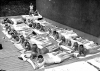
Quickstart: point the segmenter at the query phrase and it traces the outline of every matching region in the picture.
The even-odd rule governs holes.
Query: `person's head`
[[[29,24],[29,27],[32,27],[32,24]]]
[[[35,31],[32,31],[33,36],[34,35],[37,35]]]
[[[35,48],[37,48],[37,44],[33,44],[31,45]]]
[[[15,38],[16,41],[19,41],[19,37],[17,35]]]
[[[36,26],[37,29],[40,29],[41,26],[40,23],[37,23]]]
[[[37,59],[39,63],[41,63],[45,60],[44,59],[42,55],[38,55]]]
[[[4,21],[10,20],[8,18],[4,18]]]
[[[73,47],[78,47],[78,43],[76,42],[75,41]]]
[[[37,24],[35,22],[33,23],[32,24],[32,28],[36,28]]]
[[[9,26],[8,23],[5,23],[5,27],[8,27]]]
[[[56,36],[56,39],[59,39],[59,33],[57,32],[55,36]]]
[[[57,32],[55,29],[53,32],[53,34],[54,36]]]
[[[62,42],[66,42],[66,40],[64,36],[61,36],[61,40]]]
[[[30,3],[31,6],[34,4]]]
[[[26,19],[26,18],[22,18],[22,19],[25,23]]]
[[[71,46],[72,44],[71,40],[68,40],[68,46]]]
[[[8,28],[6,28],[7,31],[11,31],[11,27],[9,25]]]
[[[20,35],[20,38],[24,38],[24,36],[22,35]]]
[[[38,48],[37,44],[32,44],[31,50],[33,50],[31,51],[37,53],[37,48]]]
[[[30,44],[27,40],[26,46],[30,46]]]
[[[79,45],[79,48],[84,49],[84,47],[81,43],[81,45]]]

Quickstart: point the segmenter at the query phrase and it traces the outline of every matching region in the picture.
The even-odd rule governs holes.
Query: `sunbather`
[[[56,52],[48,53],[42,56],[43,55],[39,55],[36,61],[37,62],[34,62],[35,69],[36,69],[40,68],[44,66],[44,64],[50,64],[48,65],[56,63],[60,63],[66,59],[72,58],[73,56],[73,54],[69,54],[65,52],[58,52],[60,51]]]

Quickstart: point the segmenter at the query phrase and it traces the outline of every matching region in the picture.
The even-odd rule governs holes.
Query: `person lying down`
[[[48,53],[43,55],[39,55],[34,59],[30,58],[31,55],[29,54],[21,54],[20,58],[25,61],[28,61],[33,67],[35,69],[43,68],[45,64],[49,64],[50,65],[51,64],[60,63],[66,59],[70,59],[73,58],[74,55],[72,54],[70,54],[64,51],[55,51],[57,52]],[[30,55],[30,56],[29,57],[29,55]]]

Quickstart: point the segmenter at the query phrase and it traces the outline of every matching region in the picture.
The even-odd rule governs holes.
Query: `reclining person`
[[[29,46],[30,47],[26,46],[22,56],[25,55],[27,56],[25,57],[27,57],[31,59],[35,59],[40,53],[40,51],[37,45],[38,44],[32,44],[31,47]],[[28,57],[27,55],[28,54]],[[30,55],[30,56],[29,57],[29,55]]]
[[[54,40],[58,40],[60,37],[58,32],[57,31],[54,37],[56,39]]]
[[[31,50],[31,46],[29,42],[26,40],[24,43],[24,47],[26,51],[30,51]]]
[[[19,36],[13,33],[11,33],[11,36],[13,36],[9,39],[13,40],[14,43],[20,43],[20,39]]]
[[[10,25],[7,23],[5,23],[4,28],[7,29]]]
[[[36,29],[40,30],[39,29],[41,28],[41,24],[39,23],[36,24]]]
[[[37,45],[38,44],[32,44],[31,49],[32,53],[31,58],[33,59],[39,55],[40,54],[40,50]]]
[[[8,18],[4,18],[2,22],[2,24],[9,23],[7,22]]]
[[[36,28],[36,22],[31,21],[32,27],[33,29]]]
[[[9,18],[8,20],[8,18],[4,18],[2,22],[2,24],[4,24],[8,23]]]
[[[76,42],[75,41],[72,47],[73,49],[72,53],[78,51],[79,46],[80,45]]]
[[[68,59],[73,58],[73,54],[71,54],[64,52],[60,51],[62,52],[59,51],[57,52],[48,53],[43,55],[38,55],[36,59],[35,60],[31,59],[31,61],[30,61],[32,65],[34,68],[34,69],[38,69],[44,67],[45,64],[49,64],[50,65],[56,63],[60,63],[65,60]],[[27,53],[26,55],[24,54],[22,54],[19,59],[24,60],[29,60],[27,59],[28,57]]]
[[[86,47],[85,49],[83,45],[79,45],[78,52],[79,52],[78,56],[86,56],[87,52],[87,51]]]
[[[36,10],[34,13],[34,16],[38,16],[39,14],[40,13]]]
[[[20,43],[23,44],[25,40],[24,36],[22,35],[20,35]]]
[[[3,19],[2,24],[4,24],[8,23],[12,25],[15,23],[10,19],[8,18],[4,18],[4,21]]]
[[[13,35],[15,35],[14,31],[15,30],[10,28],[6,31],[8,31],[8,34],[12,36]]]
[[[60,40],[62,41],[58,44],[61,45],[62,45],[66,43],[66,38],[63,36],[62,35]]]
[[[11,26],[6,26],[6,31],[10,32],[12,30]]]
[[[45,26],[41,25],[40,31],[45,32]]]
[[[78,52],[79,52],[78,57],[81,56],[85,56],[89,54],[96,54],[96,53],[100,52],[100,46],[99,46],[95,48],[90,49],[86,49],[84,45],[80,44],[82,45],[79,45]]]
[[[58,52],[60,51],[56,52],[48,53],[44,55],[39,55],[37,58],[36,62],[34,62],[34,66],[35,68],[33,69],[37,69],[43,67],[44,67],[45,64],[50,65],[56,63],[60,63],[66,59],[72,58],[73,54],[69,54],[65,52]]]

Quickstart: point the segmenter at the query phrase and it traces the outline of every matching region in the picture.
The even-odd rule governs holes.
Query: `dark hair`
[[[39,23],[37,23],[36,26],[37,29],[40,29],[41,28],[41,24]]]
[[[4,21],[6,21],[10,18],[4,18]]]
[[[37,44],[32,44],[33,46],[37,46]]]
[[[74,46],[73,44],[74,47],[78,47],[78,42],[74,42]]]
[[[31,50],[36,53],[38,53],[38,48],[37,44],[32,44]]]
[[[61,36],[61,38],[62,42],[66,42],[66,40],[64,36]]]
[[[32,24],[29,24],[29,27],[32,27]]]
[[[43,58],[43,56],[42,55],[38,55],[38,58]]]
[[[81,43],[81,45],[78,46],[84,48],[84,47]]]
[[[57,32],[55,29],[53,32],[53,34],[54,36]]]
[[[32,31],[33,36],[34,35],[37,35],[35,31]]]

